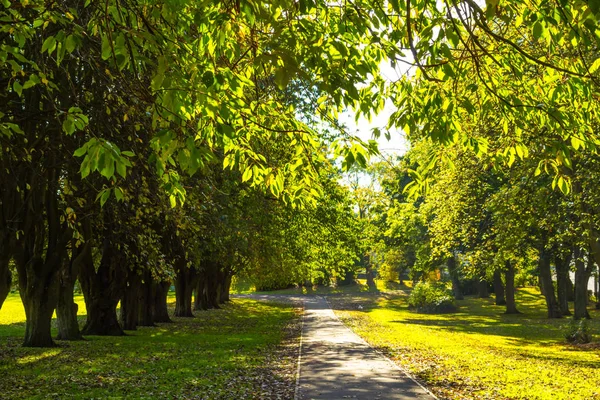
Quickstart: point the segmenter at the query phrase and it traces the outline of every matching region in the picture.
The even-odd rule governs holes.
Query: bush
[[[565,335],[567,342],[575,344],[581,344],[590,343],[592,340],[592,336],[590,327],[587,319],[583,319],[581,320],[571,320],[567,328],[567,331]]]
[[[398,280],[398,273],[397,268],[390,265],[386,263],[383,263],[379,268],[378,270],[379,278],[387,282],[394,282]]]
[[[456,311],[457,307],[456,307],[452,293],[445,284],[441,283],[420,282],[415,286],[410,295],[408,300],[409,308],[421,313],[443,313]]]

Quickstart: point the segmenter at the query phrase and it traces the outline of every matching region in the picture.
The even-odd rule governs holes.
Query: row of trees
[[[357,47],[350,66],[323,59],[338,54],[342,14],[332,13],[326,26],[315,7],[298,9],[294,4],[256,4],[248,2],[92,2],[46,1],[3,2],[0,8],[0,222],[0,308],[15,278],[27,317],[24,346],[52,346],[51,318],[56,309],[60,339],[77,340],[83,335],[122,335],[124,330],[169,320],[165,301],[170,284],[176,285],[176,316],[192,316],[193,309],[212,308],[227,300],[233,274],[243,273],[265,288],[333,276],[353,266],[358,244],[352,237],[353,216],[346,192],[340,187],[326,150],[331,141],[316,131],[316,103],[306,101],[324,93],[339,96],[370,72],[376,73],[377,61],[371,50]],[[87,322],[80,332],[73,292],[77,280],[86,300]],[[337,152],[366,159],[367,147],[336,144]],[[356,46],[363,40],[355,32]],[[345,84],[331,86],[332,79]],[[120,301],[121,315],[115,311]]]
[[[544,244],[536,246],[544,260],[569,256],[551,247],[570,248],[582,278],[589,274],[598,244],[593,177],[597,144],[598,30],[595,4],[586,2],[532,1],[487,2],[484,10],[477,2],[377,1],[328,2],[311,0],[262,2],[244,1],[81,1],[4,0],[0,7],[0,181],[2,185],[0,212],[0,299],[6,297],[14,263],[27,316],[25,345],[50,345],[50,318],[56,306],[73,322],[74,307],[68,295],[77,276],[89,303],[86,333],[121,332],[113,306],[121,299],[126,314],[163,296],[169,274],[178,281],[178,314],[190,314],[190,294],[196,287],[199,304],[219,302],[237,265],[277,265],[290,277],[298,267],[318,272],[322,262],[346,265],[354,235],[339,226],[354,227],[343,192],[333,183],[325,144],[344,158],[343,165],[365,164],[370,147],[350,141],[336,121],[338,112],[350,106],[367,118],[383,108],[388,99],[397,108],[385,128],[403,128],[416,148],[408,166],[414,183],[409,192],[434,189],[443,204],[433,207],[435,195],[403,208],[433,208],[423,225],[412,228],[413,238],[425,237],[434,257],[451,257],[470,267],[494,253],[503,261],[508,285],[532,229]],[[547,212],[570,216],[568,226],[536,223],[549,186],[564,193]],[[381,62],[413,64],[417,71],[392,82],[378,73]],[[511,221],[524,221],[505,198],[523,201],[525,192],[533,200],[522,205],[529,213],[522,229],[505,229]],[[465,184],[449,194],[464,196],[456,207],[444,203],[444,182]],[[368,206],[359,205],[361,234],[369,225]],[[321,241],[317,234],[340,233],[340,239]],[[315,132],[333,126],[333,139]],[[322,242],[338,253],[317,250]],[[124,281],[137,295],[125,296]],[[414,260],[428,249],[415,247]],[[473,260],[466,264],[459,254],[468,254]],[[59,285],[67,296],[55,294]]]
[[[515,277],[537,278],[546,299],[549,317],[568,315],[569,270],[575,273],[575,318],[587,318],[588,281],[600,262],[600,226],[598,218],[598,82],[600,36],[598,26],[598,6],[592,2],[542,1],[488,1],[484,5],[470,0],[461,2],[389,2],[395,13],[386,13],[386,17],[397,24],[386,31],[385,39],[400,37],[411,57],[389,57],[396,63],[411,63],[413,73],[391,82],[372,81],[371,91],[388,95],[396,110],[388,122],[387,128],[401,128],[408,135],[412,149],[397,165],[380,167],[384,175],[382,185],[391,200],[381,205],[380,218],[375,221],[384,233],[378,237],[383,244],[386,264],[426,272],[444,265],[452,281],[456,297],[460,297],[461,277],[474,278],[485,296],[488,282],[494,282],[498,303],[506,303],[508,313],[518,312],[514,299]]]

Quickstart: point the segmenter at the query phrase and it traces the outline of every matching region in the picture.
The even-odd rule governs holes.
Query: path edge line
[[[366,345],[382,357],[396,369],[401,372],[414,382],[435,400],[441,400],[428,389],[403,367],[399,365],[392,360],[386,355],[382,352],[374,347],[363,338],[355,332],[343,322],[335,312],[327,296],[323,296],[325,299],[334,316],[344,327],[355,335]],[[299,400],[296,397],[295,400]]]
[[[306,309],[305,308],[305,299],[303,299],[302,304],[302,317],[300,334],[298,354],[296,380],[294,395],[294,400],[300,400],[299,394],[300,382],[301,364],[302,358],[303,336],[304,327],[305,313]]]

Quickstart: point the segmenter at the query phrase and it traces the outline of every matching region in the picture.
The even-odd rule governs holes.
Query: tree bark
[[[370,257],[364,256],[365,262],[365,268],[366,282],[369,289],[370,290],[376,290],[376,284],[374,280],[373,271],[370,261]]]
[[[478,294],[478,298],[489,298],[490,296],[488,288],[488,284],[485,278],[481,277],[478,279],[477,286]]]
[[[141,283],[141,278],[136,271],[129,270],[127,273],[127,286],[124,291],[121,301],[120,314],[120,323],[123,330],[136,330],[138,325],[139,298],[139,294]]]
[[[154,283],[151,272],[147,269],[143,274],[143,280],[140,287],[139,292],[139,301],[138,324],[140,326],[155,326],[154,322],[153,309],[152,304],[153,306],[153,283]]]
[[[208,300],[207,295],[205,291],[206,280],[206,276],[205,271],[199,272],[195,287],[194,310],[208,310]]]
[[[58,332],[57,340],[83,340],[77,319],[78,307],[74,300],[74,287],[82,265],[86,258],[91,258],[91,242],[87,242],[77,248],[76,240],[72,240],[72,252],[70,260],[65,260],[65,264],[59,275],[59,297],[56,311]]]
[[[570,263],[572,255],[568,255],[567,257],[563,258],[555,255],[555,264],[557,276],[557,294],[559,307],[562,315],[567,316],[571,315],[569,308],[569,287],[570,279],[569,277]]]
[[[180,261],[177,268],[175,284],[176,298],[175,316],[180,317],[194,317],[192,310],[192,294],[195,284],[194,279],[196,274],[193,267],[187,267],[183,261]]]
[[[75,279],[62,273],[59,279],[59,290],[58,301],[56,310],[57,318],[57,323],[58,333],[56,339],[59,340],[67,340],[74,341],[83,339],[79,327],[78,318],[77,320],[78,306],[74,300],[74,291]]]
[[[168,311],[167,302],[168,293],[171,283],[168,281],[163,281],[157,282],[156,280],[153,284],[153,294],[152,298],[153,304],[153,311],[154,321],[158,323],[171,323],[172,321],[170,318]]]
[[[578,320],[581,319],[589,319],[590,317],[587,309],[588,301],[588,288],[587,290],[588,283],[593,267],[594,263],[591,257],[592,255],[588,253],[587,268],[586,263],[583,258],[583,252],[581,249],[577,248],[574,255],[576,268],[575,275],[575,292],[574,315],[574,319]]]
[[[233,275],[230,273],[226,273],[221,297],[221,301],[225,303],[230,301],[230,293]]]
[[[12,282],[12,275],[9,269],[9,263],[10,257],[2,255],[0,257],[0,311],[2,308],[2,306],[10,291]]]
[[[51,321],[58,298],[58,281],[51,278],[48,286],[42,283],[37,283],[33,279],[33,286],[28,290],[21,290],[21,295],[27,319],[25,337],[23,344],[24,347],[54,347],[55,345],[51,336]]]
[[[454,255],[449,257],[447,261],[447,265],[452,284],[452,289],[454,296],[455,300],[463,300],[464,296],[460,287],[460,283],[457,265],[456,259]]]
[[[514,282],[515,274],[514,267],[510,261],[511,260],[505,260],[505,280],[506,284],[505,288],[506,294],[506,309],[505,314],[520,314],[516,306],[515,295],[515,287]]]
[[[87,308],[87,321],[82,331],[82,335],[123,336],[124,332],[119,324],[116,308],[123,295],[126,273],[121,258],[117,256],[117,251],[110,242],[108,231],[104,235],[102,257],[97,272],[95,268],[91,255],[84,260],[80,273],[80,282]]]
[[[540,274],[540,278],[547,307],[548,318],[562,318],[562,313],[556,299],[550,266],[551,262],[551,254],[544,246],[540,251],[539,255],[538,268]]]
[[[493,281],[495,297],[495,305],[506,305],[505,291],[503,281],[502,283],[501,269],[495,269],[493,276]]]

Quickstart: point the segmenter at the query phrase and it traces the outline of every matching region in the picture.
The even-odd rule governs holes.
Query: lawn
[[[173,399],[262,399],[293,398],[297,357],[298,311],[290,305],[258,302],[250,299],[236,299],[219,310],[198,312],[193,319],[176,318],[174,323],[130,331],[126,337],[89,337],[83,342],[58,342],[60,347],[49,349],[20,348],[24,327],[24,315],[18,294],[9,296],[0,313],[0,399],[87,399],[91,398],[132,399],[168,398]],[[81,303],[80,310],[86,310]]]
[[[568,320],[546,320],[543,299],[535,289],[518,289],[517,299],[523,315],[503,315],[503,307],[495,305],[493,299],[469,299],[459,302],[459,313],[436,315],[417,314],[408,310],[406,300],[409,289],[405,290],[395,290],[379,296],[354,294],[329,297],[337,315],[356,332],[424,382],[441,398],[460,399],[600,399],[600,327],[600,311],[592,311],[591,327],[597,341],[593,344],[579,347],[565,344],[564,331]]]

